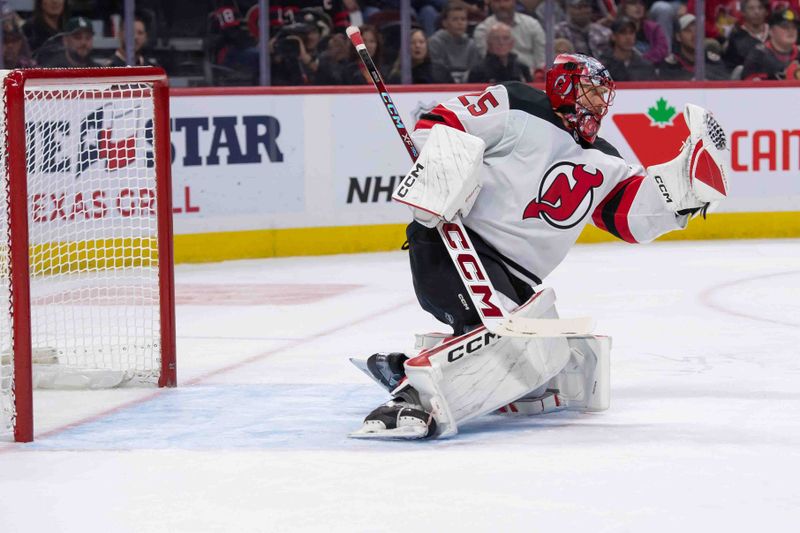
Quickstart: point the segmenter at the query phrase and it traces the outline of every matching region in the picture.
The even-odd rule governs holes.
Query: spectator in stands
[[[456,82],[464,82],[469,70],[478,64],[481,60],[480,54],[472,38],[467,35],[468,16],[467,5],[457,0],[450,0],[442,11],[442,23],[443,29],[438,30],[427,42],[432,60],[441,64],[447,68]]]
[[[272,85],[305,85],[312,84],[318,67],[318,60],[307,52],[305,43],[307,34],[314,31],[310,26],[301,22],[284,25],[270,41],[271,79]],[[257,68],[253,68],[254,72],[258,72]],[[256,48],[255,59],[258,57]]]
[[[427,36],[431,36],[436,32],[440,18],[440,14],[448,0],[411,0],[411,4],[416,11],[417,17],[421,26]]]
[[[722,42],[726,39],[736,24],[737,19],[741,18],[741,14],[739,10],[739,0],[705,0],[705,37],[715,39]],[[695,0],[688,0],[687,9],[688,13],[696,14]]]
[[[337,33],[332,35],[328,41],[328,45],[325,51],[319,56],[319,65],[314,83],[320,85],[343,85],[357,83],[352,79],[356,74],[360,76],[360,73],[355,66],[356,57],[353,50],[355,50],[344,35],[340,33]],[[367,38],[365,38],[365,44],[367,44]]]
[[[468,32],[471,36],[474,32],[474,28],[488,16],[488,6],[484,0],[462,0],[463,3],[466,4],[468,13],[468,25],[470,29]]]
[[[591,21],[592,9],[590,0],[566,0],[567,10],[567,20],[555,26],[554,33],[556,38],[566,38],[570,40],[578,53],[598,58],[610,52],[610,31],[607,27]]]
[[[599,23],[607,27],[610,25],[617,13],[616,0],[590,0],[591,10],[591,21]],[[525,7],[524,12],[533,16],[544,23],[546,20],[546,2],[543,0],[520,0],[520,3]],[[558,24],[567,20],[566,6],[567,0],[554,0],[553,5],[553,23]],[[535,6],[532,10],[530,6]]]
[[[89,20],[83,17],[73,17],[67,21],[62,38],[62,46],[60,50],[45,57],[38,56],[40,65],[44,67],[78,67],[85,68],[98,66],[91,57],[94,33],[93,28]]]
[[[647,18],[657,23],[662,30],[663,35],[670,41],[675,33],[675,25],[679,17],[686,13],[686,0],[660,0],[650,3],[650,0],[646,0],[646,6],[650,6],[646,10]],[[631,18],[635,18],[631,14],[621,11],[621,14],[625,14]]]
[[[432,61],[428,52],[427,42],[424,31],[421,29],[417,28],[412,30],[410,37],[410,52],[412,67],[412,84],[419,84],[446,83],[453,83],[453,79],[447,69],[442,65]],[[400,58],[398,58],[389,76],[389,83],[401,83],[402,81]]]
[[[655,79],[655,69],[652,63],[643,58],[635,46],[636,42],[636,23],[631,19],[623,15],[616,19],[611,26],[612,35],[611,39],[613,47],[610,53],[601,57],[602,61],[615,81],[638,81]]]
[[[661,26],[658,23],[646,18],[646,10],[643,0],[621,0],[620,5],[620,14],[629,18],[635,22],[636,26],[636,48],[641,54],[643,58],[653,64],[656,64],[664,60],[670,54],[670,46],[669,41]]]
[[[365,17],[358,0],[343,0],[343,5],[346,11],[347,10],[351,26],[352,25],[360,26],[364,24],[366,17]]]
[[[542,0],[520,0],[520,4],[524,7],[523,12],[532,16],[543,23],[547,20],[546,15],[546,1]],[[566,15],[565,0],[553,0],[553,23],[556,24],[566,21]]]
[[[744,0],[742,6],[743,22],[736,26],[731,33],[724,52],[723,57],[728,67],[732,69],[743,64],[746,57],[757,45],[765,42],[769,34],[769,27],[767,23],[768,7],[767,0]]]
[[[31,18],[27,21],[23,27],[24,34],[32,51],[36,51],[47,41],[62,32],[67,18],[68,7],[66,0],[36,0]]]
[[[144,18],[138,14],[134,18],[133,28],[134,60],[134,66],[153,66],[158,63],[152,58],[145,58],[142,51],[148,40],[148,33],[146,24]],[[127,57],[125,49],[126,42],[125,31],[125,26],[123,23],[119,36],[120,45],[110,60],[108,66],[112,67],[127,66]]]
[[[695,63],[696,20],[694,15],[688,13],[681,16],[678,20],[676,30],[676,41],[677,49],[656,67],[660,79],[669,81],[694,79]],[[725,67],[719,54],[707,50],[705,54],[705,79],[710,80],[730,80],[730,73]]]
[[[513,53],[514,40],[510,27],[504,23],[498,22],[491,27],[487,35],[487,53],[483,61],[469,72],[468,83],[497,83],[505,81],[515,81],[532,82],[531,68],[519,61],[515,53]]]
[[[556,56],[562,53],[575,53],[574,47],[571,42],[567,39],[563,38],[555,38],[553,43],[554,49],[554,53]]]
[[[28,68],[36,65],[32,58],[32,54],[22,30],[23,22],[21,18],[15,12],[11,12],[4,14],[2,22],[3,26],[3,68],[9,69],[22,68]]]
[[[331,19],[322,8],[307,8],[303,9],[299,12],[298,21],[304,23],[308,26],[309,30],[305,35],[303,39],[303,43],[307,53],[313,58],[316,59],[320,52],[319,47],[322,39],[327,38],[333,30],[333,23]]]
[[[515,43],[513,51],[517,54],[519,60],[535,69],[544,68],[545,33],[540,23],[534,17],[516,12],[515,0],[489,0],[489,5],[493,14],[487,18],[476,27],[473,36],[476,44],[482,55],[485,55],[487,43],[486,37],[489,29],[499,22],[510,26]]]
[[[269,15],[271,32],[275,32],[284,26],[303,21],[303,14],[309,10],[314,10],[323,13],[334,30],[343,31],[350,25],[349,13],[351,9],[341,0],[269,0]],[[260,9],[257,0],[246,12],[245,18],[249,27],[257,31],[257,27]]]
[[[240,9],[245,7],[235,0],[215,0],[215,9],[208,14],[205,42],[207,58],[210,63],[208,67],[214,85],[236,85],[257,84],[259,75],[259,63],[258,50],[255,46],[258,41],[252,34]],[[256,25],[256,36],[258,28]]]
[[[799,16],[796,12],[788,8],[782,8],[774,11],[768,18],[769,28],[769,37],[765,43],[756,45],[745,60],[742,74],[742,78],[748,80],[780,80],[784,79],[795,80],[800,79],[800,68],[798,68],[798,48],[797,44]]]
[[[345,46],[348,52],[348,59],[342,66],[340,70],[341,83],[345,85],[372,84],[372,79],[364,66],[357,53],[355,48],[348,42],[344,42]],[[374,26],[366,24],[359,27],[362,38],[369,54],[379,71],[383,74],[383,70],[382,66],[379,62],[382,52],[382,37]],[[323,52],[320,58],[320,67],[318,71],[317,84],[326,84],[325,80],[327,75],[327,53]]]

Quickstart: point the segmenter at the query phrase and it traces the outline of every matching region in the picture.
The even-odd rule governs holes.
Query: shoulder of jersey
[[[597,137],[591,147],[596,149],[607,155],[621,159],[623,159],[621,155],[616,148],[602,137]]]
[[[504,82],[500,84],[506,88],[509,100],[509,108],[519,110],[551,122],[556,119],[549,100],[546,94],[542,91],[522,82],[512,81],[514,82]]]

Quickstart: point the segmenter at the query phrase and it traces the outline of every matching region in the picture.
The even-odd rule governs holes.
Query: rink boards
[[[396,249],[405,241],[403,229],[409,218],[406,208],[389,202],[391,191],[409,168],[409,160],[377,95],[369,87],[276,89],[255,88],[175,89],[171,95],[175,247],[177,261],[204,261],[238,258],[358,252]],[[681,112],[687,102],[710,108],[728,133],[731,146],[731,197],[705,221],[692,221],[688,230],[667,235],[665,239],[800,237],[800,107],[795,104],[800,84],[673,84],[668,86],[649,84],[626,84],[619,89],[612,110],[603,123],[601,135],[614,145],[630,164],[649,165],[675,156],[686,133]],[[419,116],[441,101],[463,93],[481,91],[482,85],[392,89],[393,98],[407,126],[411,127]],[[614,240],[611,236],[589,226],[578,242]]]

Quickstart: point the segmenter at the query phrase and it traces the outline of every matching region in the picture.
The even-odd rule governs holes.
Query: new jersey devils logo
[[[527,206],[523,214],[523,219],[534,218],[540,218],[552,226],[562,229],[568,229],[579,223],[587,214],[591,208],[593,197],[593,189],[601,185],[604,177],[599,169],[592,169],[583,164],[579,165],[569,162],[559,162],[552,166],[546,173],[541,182],[537,199],[532,200]]]
[[[553,84],[553,88],[556,93],[560,95],[565,96],[571,93],[573,86],[571,79],[571,77],[564,74],[561,74],[555,81]]]

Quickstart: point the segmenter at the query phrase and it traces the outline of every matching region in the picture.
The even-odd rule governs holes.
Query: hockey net
[[[83,71],[3,71],[3,93],[0,166],[4,173],[0,196],[0,425],[13,430],[18,441],[32,438],[31,388],[87,389],[136,384],[175,385],[168,119],[164,75],[159,69],[94,69]]]

